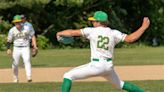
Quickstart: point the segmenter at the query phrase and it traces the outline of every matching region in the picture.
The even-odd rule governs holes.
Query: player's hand
[[[37,47],[33,47],[32,50],[32,57],[35,57],[38,53],[38,48]]]
[[[33,49],[37,49],[38,51],[38,47],[37,46],[33,46]]]
[[[58,42],[60,40],[61,36],[60,37],[59,32],[57,32],[56,37]]]
[[[150,21],[148,17],[144,17],[142,25],[143,28],[146,29],[149,27],[150,23]]]
[[[12,53],[11,49],[7,49],[7,54],[9,55],[13,54]]]
[[[58,42],[59,40],[60,42],[60,36],[56,36]]]

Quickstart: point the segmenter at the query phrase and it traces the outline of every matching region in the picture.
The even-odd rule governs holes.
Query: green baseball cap
[[[15,15],[13,18],[13,19],[12,23],[21,22],[22,20],[20,15]]]
[[[93,21],[100,21],[105,22],[103,21],[108,21],[108,16],[105,12],[101,11],[97,11],[95,12],[93,17],[89,17],[88,20]]]

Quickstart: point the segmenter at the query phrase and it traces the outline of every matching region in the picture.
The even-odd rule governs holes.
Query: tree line
[[[56,32],[66,29],[74,29],[78,28],[78,29],[89,26],[93,26],[87,20],[88,17],[93,15],[94,11],[100,10],[105,11],[109,16],[109,27],[120,30],[121,32],[130,33],[136,30],[141,24],[144,16],[148,16],[150,19],[151,23],[150,27],[138,42],[143,43],[147,45],[163,45],[164,43],[164,26],[163,28],[164,22],[164,0],[109,0],[1,0],[0,3],[0,34],[7,34],[9,29],[13,26],[11,22],[14,15],[19,14],[25,14],[30,22],[32,23],[35,29],[37,35],[41,35],[45,37],[49,40],[46,44],[51,44],[51,46],[58,46],[63,47],[63,45],[57,42],[55,36]],[[88,47],[88,45],[84,44],[87,40],[78,37],[74,39],[79,41],[68,46],[73,46],[82,48],[83,47]]]

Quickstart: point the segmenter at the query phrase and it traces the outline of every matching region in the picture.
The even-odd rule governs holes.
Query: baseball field
[[[144,48],[126,48],[116,49],[115,52],[115,56],[114,63],[116,68],[121,67],[120,69],[124,69],[128,67],[132,66],[134,70],[138,67],[143,67],[137,70],[139,70],[140,71],[135,71],[130,74],[128,73],[124,75],[132,75],[137,77],[138,76],[142,79],[140,80],[136,80],[132,77],[126,80],[131,82],[141,87],[149,92],[163,92],[164,90],[163,85],[164,87],[164,80],[159,78],[151,79],[153,76],[150,76],[150,77],[150,79],[145,79],[145,76],[149,76],[149,75],[144,75],[150,73],[151,73],[151,75],[156,75],[156,77],[160,77],[162,74],[159,72],[163,72],[164,59],[163,54],[164,56],[164,47],[153,48],[151,47],[148,47]],[[52,50],[40,50],[38,56],[34,58],[32,58],[32,67],[35,69],[39,69],[40,71],[44,68],[48,68],[49,70],[41,72],[34,71],[33,73],[43,73],[39,75],[33,74],[33,77],[38,78],[45,74],[50,74],[46,76],[48,77],[54,77],[60,75],[57,73],[52,76],[50,72],[51,72],[51,68],[58,69],[59,67],[66,68],[70,68],[89,62],[90,53],[90,49],[56,49]],[[9,82],[5,82],[0,80],[1,81],[0,86],[0,92],[60,92],[60,89],[61,81],[56,81],[54,80],[45,82],[43,77],[40,81],[36,81],[33,79],[34,82],[30,83],[23,82],[26,81],[22,79],[22,82],[18,83],[14,83],[10,82],[10,80],[12,76],[7,72],[5,72],[4,74],[0,73],[0,76],[6,76],[5,80],[9,81]],[[97,81],[93,80],[95,81],[77,81],[73,84],[71,92],[125,92],[116,89],[111,86],[108,82],[104,81]],[[1,72],[4,70],[7,70],[11,72],[11,60],[10,56],[6,56],[6,52],[0,52],[0,68]],[[22,72],[23,69],[23,65],[20,61],[20,69]],[[148,68],[146,68],[150,66],[156,67],[152,69]],[[118,74],[119,72],[121,76],[121,70],[118,69]],[[141,70],[143,69],[147,71],[145,73]],[[66,70],[61,71],[65,73]],[[131,71],[128,68],[127,71]],[[20,77],[22,76],[20,71]],[[145,67],[146,69],[142,68]],[[3,80],[3,78],[0,78],[1,79]],[[9,80],[6,79],[9,78]],[[142,72],[143,74],[140,73]],[[143,80],[142,78],[143,75]]]

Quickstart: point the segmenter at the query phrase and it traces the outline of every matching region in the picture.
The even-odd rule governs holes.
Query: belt
[[[26,46],[15,46],[13,47],[18,47],[22,48],[23,47],[28,47]]]
[[[95,61],[99,62],[100,60],[101,59],[93,58],[91,59],[94,61]],[[113,60],[111,58],[107,58],[106,61],[109,62]]]

